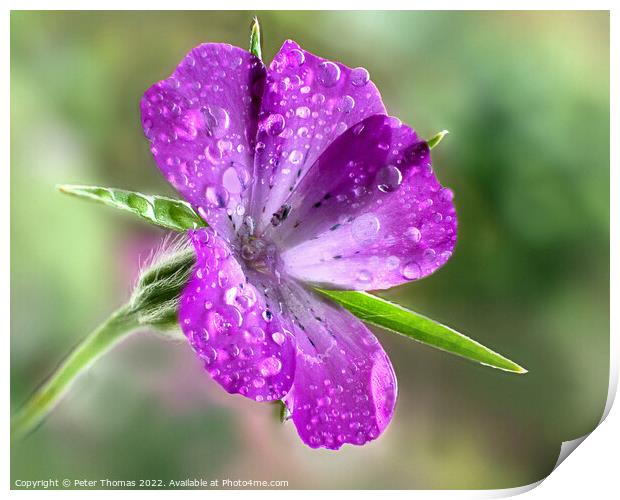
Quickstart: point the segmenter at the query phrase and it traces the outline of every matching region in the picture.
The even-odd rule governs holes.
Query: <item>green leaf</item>
[[[449,132],[448,130],[442,130],[436,134],[430,139],[426,142],[431,150],[438,145]]]
[[[183,201],[155,195],[149,195],[117,189],[92,186],[58,185],[58,189],[63,193],[90,200],[133,213],[154,224],[165,228],[181,232],[191,229],[208,226],[205,222],[193,209],[189,204]]]
[[[366,322],[392,331],[439,349],[449,352],[491,367],[519,374],[527,373],[526,369],[468,337],[448,327],[426,317],[368,293],[353,291],[341,291],[316,289],[322,294],[342,305],[356,316]]]
[[[250,52],[258,58],[262,60],[261,39],[260,29],[260,25],[257,17],[254,17],[251,25],[250,42]]]

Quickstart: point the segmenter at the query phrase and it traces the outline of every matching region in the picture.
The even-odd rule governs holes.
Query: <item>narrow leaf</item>
[[[438,145],[449,132],[448,130],[442,130],[436,134],[430,139],[427,142],[429,149],[432,149]]]
[[[260,29],[260,25],[257,17],[254,17],[251,25],[250,42],[250,52],[258,58],[262,60],[261,39]]]
[[[515,373],[522,374],[527,373],[526,369],[468,337],[448,327],[426,317],[380,298],[363,292],[327,290],[316,289],[321,293],[343,306],[365,322],[381,327],[447,352],[452,353],[488,366]]]
[[[203,219],[197,214],[189,204],[183,201],[155,195],[147,195],[140,193],[104,187],[68,185],[59,185],[58,189],[63,193],[90,200],[133,213],[154,224],[165,228],[181,232],[199,227],[203,227],[207,225]]]

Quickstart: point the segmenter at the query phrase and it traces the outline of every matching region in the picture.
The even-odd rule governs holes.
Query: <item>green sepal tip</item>
[[[252,21],[250,35],[250,52],[262,61],[261,37],[259,19],[255,16]]]
[[[436,134],[430,139],[426,142],[431,150],[438,145],[449,132],[448,130],[442,130]]]

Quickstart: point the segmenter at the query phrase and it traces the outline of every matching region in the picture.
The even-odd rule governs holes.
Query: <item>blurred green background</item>
[[[347,446],[339,452],[309,450],[300,442],[292,424],[279,425],[271,407],[228,395],[209,379],[187,344],[168,342],[146,332],[124,342],[83,376],[45,424],[23,442],[12,443],[11,479],[79,478],[152,479],[215,478],[288,480],[290,488],[500,488],[524,485],[542,478],[554,467],[561,443],[593,430],[601,416],[607,395],[609,359],[609,15],[603,12],[259,12],[264,36],[263,58],[268,62],[286,38],[293,38],[310,51],[352,66],[367,66],[390,111],[427,138],[445,127],[452,132],[433,154],[437,177],[456,192],[460,239],[454,257],[432,277],[391,291],[385,295],[458,329],[526,366],[531,372],[521,377],[482,367],[385,332],[377,332],[398,374],[400,392],[395,419],[381,439],[362,448]],[[168,75],[189,49],[204,41],[222,41],[246,47],[252,12],[12,12],[11,21],[11,405],[14,412],[75,343],[126,299],[139,261],[165,234],[112,210],[62,196],[53,189],[56,183],[96,184],[164,194],[174,194],[154,165],[140,126],[138,102],[145,88]]]

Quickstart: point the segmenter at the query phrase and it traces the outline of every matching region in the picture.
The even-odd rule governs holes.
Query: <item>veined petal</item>
[[[289,288],[285,294],[286,305],[293,320],[293,327],[297,345],[297,356],[294,386],[284,399],[300,436],[305,443],[314,448],[321,447],[336,449],[347,443],[361,445],[378,437],[388,425],[394,412],[397,393],[397,382],[390,360],[375,337],[363,323],[341,308],[324,300],[292,281],[283,286]]]
[[[326,287],[363,290],[384,289],[424,277],[442,266],[451,256],[456,240],[456,215],[450,190],[442,187],[432,171],[428,145],[417,137],[413,130],[393,117],[375,115],[362,121],[337,138],[315,163],[290,197],[288,218],[271,232],[283,250],[282,257],[287,274]]]
[[[334,139],[354,124],[368,116],[386,112],[378,90],[369,79],[369,73],[363,68],[350,69],[342,64],[320,58],[304,50],[295,41],[287,40],[269,67],[266,86],[261,108],[254,169],[256,181],[253,190],[250,214],[254,217],[257,231],[262,232],[269,224],[274,213],[279,210],[293,189],[315,161]]]
[[[258,288],[255,283],[249,282],[241,266],[232,254],[227,244],[209,227],[189,232],[196,252],[196,262],[193,274],[182,294],[179,309],[179,321],[182,329],[211,376],[230,393],[238,393],[257,401],[269,401],[281,399],[291,387],[295,366],[295,340],[272,307],[278,307],[263,292],[263,287]]]
[[[246,208],[252,173],[259,106],[266,72],[262,63],[247,51],[225,44],[203,44],[190,51],[169,78],[154,85],[147,90],[140,103],[144,132],[151,142],[151,149],[157,164],[166,178],[194,207],[209,224],[230,240],[234,224],[238,227]]]

